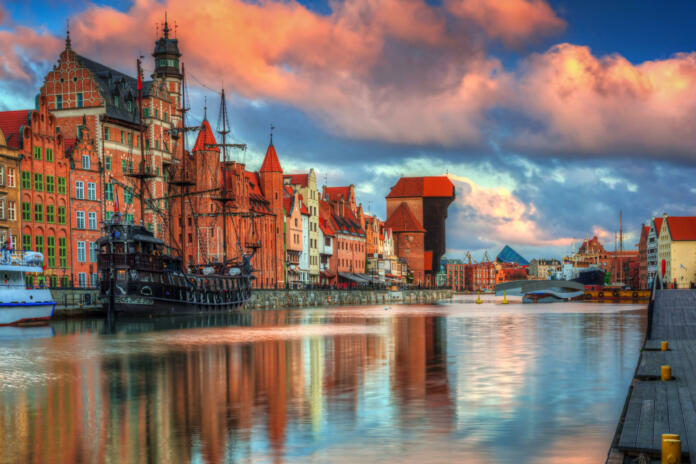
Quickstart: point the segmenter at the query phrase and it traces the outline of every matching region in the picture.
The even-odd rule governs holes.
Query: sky
[[[354,186],[364,209],[385,219],[385,196],[400,176],[449,175],[457,190],[447,221],[447,257],[460,258],[468,251],[478,260],[486,250],[492,258],[507,243],[528,259],[564,256],[594,234],[612,251],[621,211],[624,225],[624,248],[632,248],[639,240],[640,226],[655,215],[696,215],[696,53],[693,49],[696,34],[688,22],[696,12],[696,3],[683,1],[405,0],[144,0],[111,2],[29,0],[0,3],[0,110],[31,108],[47,71],[58,61],[69,19],[73,50],[133,76],[137,55],[146,55],[145,72],[152,71],[151,53],[165,9],[176,28],[192,101],[191,124],[200,123],[206,98],[209,118],[216,125],[220,88],[227,90],[233,139],[250,145],[242,160],[253,170],[259,167],[268,142],[270,125],[275,126],[274,143],[285,172],[316,169],[320,183]]]

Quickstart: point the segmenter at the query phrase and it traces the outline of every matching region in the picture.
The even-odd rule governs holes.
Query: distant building
[[[639,244],[638,283],[635,288],[645,289],[648,288],[647,256],[648,238],[650,227],[642,225],[641,230]]]
[[[493,290],[496,284],[496,267],[494,262],[483,262],[472,265],[472,283],[471,290],[476,292],[486,290]]]
[[[647,282],[648,288],[652,288],[653,280],[657,272],[660,272],[660,268],[658,265],[658,242],[660,233],[662,229],[662,225],[663,217],[657,217],[650,220],[646,248],[646,264]]]
[[[440,258],[444,255],[446,247],[446,229],[445,225],[448,207],[455,197],[454,184],[445,176],[437,177],[402,177],[392,188],[386,198],[387,204],[387,220],[384,225],[391,228],[394,235],[395,249],[396,255],[406,260],[413,277],[412,283],[416,285],[435,286],[435,275],[440,267]]]
[[[467,270],[472,265],[464,264],[462,260],[450,259],[448,260],[442,260],[447,262],[444,264],[445,270],[445,286],[456,292],[462,292],[467,290]]]
[[[530,263],[524,258],[516,251],[506,244],[496,258],[496,261],[500,263],[515,263],[524,266],[529,266]]]
[[[560,261],[556,259],[534,259],[530,261],[529,272],[529,277],[531,278],[544,280],[548,278],[551,273],[558,269],[561,265]]]
[[[664,214],[658,244],[658,262],[666,261],[665,283],[672,285],[676,284],[679,288],[687,288],[696,283],[696,217],[682,217],[668,216]]]
[[[307,217],[308,225],[307,234],[308,246],[307,255],[308,259],[309,279],[310,283],[318,284],[320,279],[320,249],[324,246],[319,243],[319,208],[320,194],[317,188],[316,174],[313,168],[307,173],[288,174],[284,175],[284,183],[293,186],[302,196],[303,203],[305,204],[309,214]]]
[[[8,244],[14,249],[18,248],[18,244],[17,240],[20,235],[20,223],[18,215],[19,195],[19,160],[20,152],[18,144],[13,143],[14,147],[8,143],[2,130],[3,121],[0,119],[0,244]]]

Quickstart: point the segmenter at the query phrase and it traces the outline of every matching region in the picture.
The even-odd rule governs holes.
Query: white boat
[[[2,251],[0,255],[0,326],[29,322],[50,320],[56,305],[48,288],[27,288],[26,283],[26,274],[34,274],[39,275],[43,273],[43,255],[37,252],[27,251]]]

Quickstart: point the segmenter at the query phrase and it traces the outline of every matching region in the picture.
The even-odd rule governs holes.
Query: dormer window
[[[132,106],[132,102],[130,99],[127,103],[129,113],[133,111]]]
[[[119,99],[119,95],[114,95],[114,106],[118,107],[120,106]]]

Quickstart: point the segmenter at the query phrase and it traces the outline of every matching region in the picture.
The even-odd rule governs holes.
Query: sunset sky
[[[469,249],[477,259],[486,249],[492,257],[507,243],[527,258],[560,256],[588,235],[598,235],[611,250],[622,209],[627,248],[637,243],[640,224],[655,215],[696,215],[696,57],[693,25],[696,3],[647,1],[439,0],[313,0],[298,1],[146,0],[109,2],[27,0],[0,3],[0,110],[31,108],[47,71],[55,64],[64,45],[66,21],[70,18],[72,46],[78,53],[135,76],[135,57],[146,54],[146,75],[154,68],[150,56],[164,11],[176,26],[192,98],[192,125],[201,121],[205,95],[211,124],[217,121],[220,87],[228,91],[234,139],[250,144],[244,160],[252,170],[258,168],[267,144],[270,123],[276,127],[274,141],[285,172],[314,167],[331,186],[354,183],[364,208],[384,218],[386,194],[399,176],[449,174],[457,189],[457,198],[449,211],[447,244],[449,257],[459,257]]]

